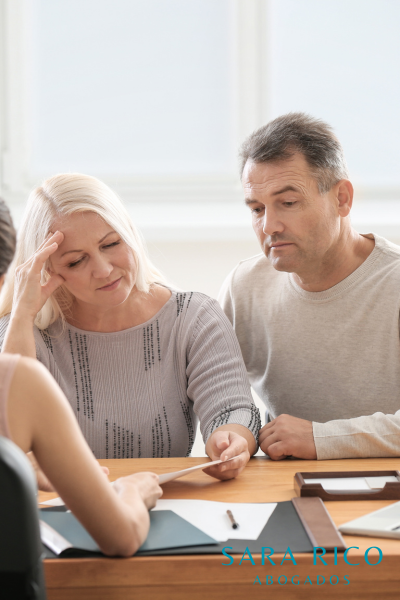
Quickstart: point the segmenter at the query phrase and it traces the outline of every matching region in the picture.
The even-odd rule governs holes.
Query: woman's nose
[[[92,270],[92,275],[97,279],[105,279],[110,275],[113,270],[113,266],[105,256],[99,256],[95,258]]]

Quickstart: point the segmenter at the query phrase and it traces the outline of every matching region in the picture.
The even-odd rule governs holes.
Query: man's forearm
[[[319,423],[313,422],[313,432],[318,460],[370,457],[389,457],[400,456],[400,410],[393,415],[388,415],[381,413],[349,419],[330,421],[326,423]]]

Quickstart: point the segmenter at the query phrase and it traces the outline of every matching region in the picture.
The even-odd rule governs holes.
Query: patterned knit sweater
[[[68,324],[63,331],[60,322],[56,322],[44,331],[34,328],[37,357],[48,369],[63,390],[71,405],[84,435],[95,456],[101,458],[172,457],[189,455],[193,445],[198,419],[205,443],[215,428],[232,422],[247,427],[257,439],[260,422],[259,412],[252,400],[246,371],[236,337],[231,325],[216,301],[200,293],[181,293],[173,291],[171,297],[156,315],[144,324],[114,333],[103,333],[80,330]],[[9,316],[0,319],[0,343],[2,344],[9,320]]]

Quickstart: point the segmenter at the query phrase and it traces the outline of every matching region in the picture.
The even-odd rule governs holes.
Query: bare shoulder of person
[[[28,386],[31,384],[43,384],[44,381],[48,382],[54,380],[44,365],[37,360],[29,357],[21,356],[18,362],[13,380],[13,382]]]
[[[11,383],[9,396],[11,400],[18,400],[19,408],[24,410],[24,405],[29,412],[33,412],[31,406],[33,402],[38,410],[50,402],[56,402],[63,401],[63,395],[60,388],[47,369],[37,360],[27,357],[20,357]]]

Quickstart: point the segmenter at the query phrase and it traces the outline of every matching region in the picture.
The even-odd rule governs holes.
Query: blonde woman
[[[252,399],[245,369],[235,334],[217,302],[200,293],[181,293],[169,288],[147,257],[141,238],[124,207],[113,191],[98,179],[80,174],[60,174],[47,180],[31,194],[20,231],[16,257],[10,269],[0,307],[0,341],[3,340],[2,351],[39,359],[52,374],[68,398],[87,442],[97,458],[168,457],[189,455],[193,444],[198,418],[208,454],[212,459],[238,457],[234,461],[208,469],[209,474],[221,479],[234,478],[245,466],[251,454],[255,452],[260,420]]]
[[[110,555],[130,556],[141,546],[147,535],[150,523],[148,510],[154,506],[162,491],[158,484],[158,476],[153,473],[141,473],[118,479],[112,489],[84,440],[72,411],[63,393],[45,368],[35,360],[10,354],[0,354],[0,435],[12,439],[25,453],[33,450],[41,467],[69,507],[97,542],[104,553]],[[3,284],[5,273],[14,253],[15,245],[15,234],[10,215],[4,203],[0,199],[0,290]]]

